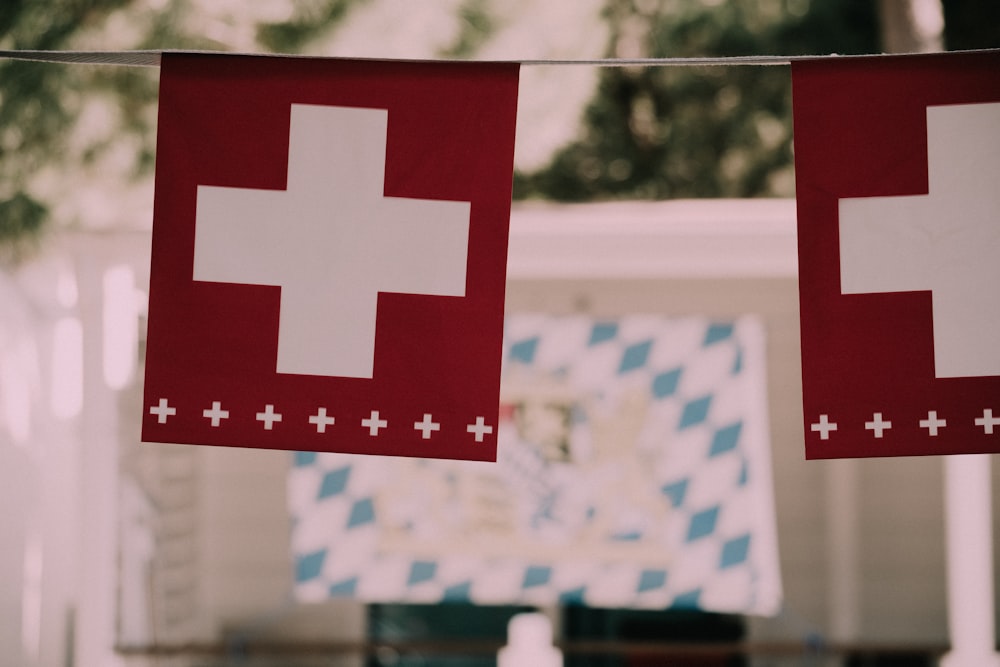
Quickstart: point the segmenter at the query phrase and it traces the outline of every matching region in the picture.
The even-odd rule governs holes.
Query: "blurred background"
[[[294,602],[286,488],[288,454],[140,444],[141,375],[156,141],[157,67],[46,63],[0,59],[0,654],[9,665],[342,665],[493,664],[510,616],[525,609]],[[790,72],[786,66],[660,67],[534,64],[522,67],[515,163],[508,312],[586,313],[600,318],[645,313],[733,318],[748,314],[762,318],[767,338],[767,409],[784,602],[776,616],[546,607],[557,639],[567,642],[567,665],[932,665],[947,647],[941,462],[934,459],[803,462],[794,235],[794,183]],[[55,50],[179,49],[389,58],[571,60],[614,58],[852,54],[1000,47],[1000,3],[989,0],[437,0],[5,0],[0,7],[0,48]],[[609,238],[634,252],[663,253],[664,260],[644,269],[600,261]],[[599,639],[613,648],[582,650]]]

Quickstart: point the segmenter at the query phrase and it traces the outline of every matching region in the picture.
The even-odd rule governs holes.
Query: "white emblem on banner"
[[[292,104],[291,111],[286,191],[210,186],[198,186],[193,276],[195,280],[281,287],[276,370],[283,373],[368,378],[373,376],[377,294],[383,292],[464,297],[468,248],[470,203],[384,196],[388,110]]]
[[[844,294],[931,290],[932,296],[935,373],[937,377],[1000,376],[1000,187],[996,178],[1000,171],[1000,103],[927,107],[928,173],[929,191],[927,195],[840,199],[841,286]]]

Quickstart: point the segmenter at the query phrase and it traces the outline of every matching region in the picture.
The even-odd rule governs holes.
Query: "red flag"
[[[823,59],[793,63],[793,76],[805,437],[807,458],[856,457],[1000,452],[1000,186],[1000,51],[930,55]]]
[[[161,68],[157,160],[143,436],[148,441],[488,460],[495,460],[506,258],[518,69],[516,64],[402,62],[165,53]]]

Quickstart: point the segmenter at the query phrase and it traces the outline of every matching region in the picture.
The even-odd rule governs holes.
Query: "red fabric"
[[[512,64],[400,62],[167,53],[162,59],[143,431],[145,441],[485,460],[495,460],[506,258],[518,68]],[[388,109],[385,196],[472,202],[465,297],[379,294],[374,375],[371,379],[282,374],[275,372],[280,287],[201,282],[192,280],[196,194],[199,185],[282,190],[286,187],[290,108],[292,103]],[[430,412],[442,428],[426,441],[412,426]],[[390,425],[374,438],[361,423],[375,409]],[[337,421],[322,434],[307,420],[322,406]],[[203,413],[216,400],[231,416],[215,429]],[[494,431],[479,442],[465,429],[481,415]],[[270,403],[283,419],[267,431],[256,417]],[[163,422],[148,410],[165,397],[177,411]]]
[[[935,378],[930,292],[841,295],[838,211],[838,198],[927,194],[928,190],[926,106],[1000,101],[1000,51],[978,53],[820,59],[792,63],[797,197],[805,440],[807,459],[826,458],[1000,452],[1000,426],[990,435],[974,422],[987,409],[1000,416],[1000,377]],[[864,427],[877,411],[893,425],[880,440]],[[932,410],[948,422],[935,438],[918,424]],[[839,427],[825,440],[810,427],[824,414]],[[996,289],[983,289],[985,298],[998,299]]]

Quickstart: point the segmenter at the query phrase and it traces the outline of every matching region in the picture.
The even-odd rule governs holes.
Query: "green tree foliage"
[[[350,9],[366,0],[301,0],[296,2],[293,16],[286,21],[260,24],[257,33],[257,38],[261,45],[273,53],[300,53],[307,43],[315,39],[344,17]]]
[[[36,237],[46,219],[47,207],[30,192],[27,181],[45,163],[61,152],[65,135],[77,109],[80,90],[75,88],[67,66],[54,66],[24,61],[8,60],[0,62],[0,247],[7,248],[7,254],[19,251],[14,241],[27,242]],[[65,47],[69,39],[81,26],[96,21],[126,0],[103,0],[48,2],[36,0],[5,0],[0,5],[0,43],[4,48],[54,50]]]
[[[440,55],[445,58],[472,58],[480,47],[492,36],[495,30],[495,20],[489,8],[489,0],[465,0],[458,10],[461,21],[462,29],[455,43],[447,50]]]
[[[515,181],[516,196],[576,201],[618,198],[662,199],[666,198],[785,196],[793,194],[790,79],[787,67],[717,66],[709,67],[620,67],[604,69],[597,93],[585,113],[584,136],[559,152],[549,167],[535,174],[517,174]],[[878,27],[875,4],[867,0],[789,0],[714,2],[695,0],[609,0],[607,14],[613,30],[608,56],[671,57],[777,55],[878,52]]]

